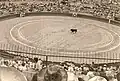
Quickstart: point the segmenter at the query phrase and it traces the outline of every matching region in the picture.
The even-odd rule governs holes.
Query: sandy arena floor
[[[119,53],[120,37],[119,39],[120,32],[120,28],[117,26],[102,22],[94,20],[89,19],[77,18],[70,17],[54,16],[32,16],[30,17],[16,18],[3,21],[0,22],[1,27],[0,32],[0,43],[3,44],[13,44],[18,45],[40,49],[46,50],[54,49],[54,51],[56,51],[64,49],[65,50],[60,52],[62,52],[66,51],[70,52],[74,52],[78,50],[81,52],[87,53],[88,52],[112,52]],[[78,30],[76,34],[71,33],[70,30],[71,28],[75,28]]]

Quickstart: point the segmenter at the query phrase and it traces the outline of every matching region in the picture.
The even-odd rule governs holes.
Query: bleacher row
[[[120,68],[120,62],[116,63],[111,63],[95,64],[93,61],[91,64],[81,63],[83,64],[75,63],[70,61],[60,62],[55,62],[47,61],[47,64],[45,60],[41,60],[40,58],[31,58],[18,55],[12,55],[4,51],[1,51],[0,54],[1,52],[0,63],[0,68],[2,71],[1,67],[8,68],[14,68],[21,72],[22,72],[22,73],[27,79],[27,81],[38,81],[40,80],[36,80],[37,76],[36,78],[35,75],[40,76],[41,70],[43,70],[47,68],[48,71],[49,67],[53,66],[51,70],[50,68],[51,73],[52,71],[54,75],[54,69],[55,71],[56,72],[60,72],[56,69],[56,65],[60,66],[63,70],[64,69],[67,74],[67,79],[64,81],[119,81],[120,77],[119,78]],[[96,77],[100,80],[91,80]],[[55,80],[49,80],[52,81],[57,81],[56,79],[58,79],[57,77]],[[104,79],[100,79],[101,77]],[[13,57],[12,58],[12,59],[9,58]],[[17,80],[16,80],[14,81],[19,81]],[[39,81],[43,81],[44,80],[42,80]],[[3,75],[2,73],[1,75]],[[10,76],[12,76],[11,74]]]
[[[0,67],[9,67],[7,68],[12,67],[20,71],[24,74],[28,81],[120,81],[120,76],[119,78],[120,72],[120,63],[111,63],[95,64],[94,62],[90,64],[85,64],[87,63],[80,64],[68,61],[62,62],[50,62],[50,61],[46,63],[46,61],[39,58],[30,58],[26,56],[22,56],[13,54],[3,50],[0,50]],[[25,2],[21,3],[3,2],[0,3],[0,14],[1,16],[13,14],[17,14],[24,15],[25,17],[25,13],[38,12],[49,12],[66,13],[70,13],[72,12],[74,14],[81,13],[85,14],[109,19],[114,20],[119,20],[119,13],[120,11],[119,4],[113,1],[104,3],[100,2],[102,3],[91,2],[92,0],[85,2],[85,0],[77,0],[72,2],[66,1],[68,0],[64,0],[62,1],[58,1],[54,2],[50,1],[42,2]],[[58,73],[59,73],[59,76],[62,76],[60,72],[54,68],[58,66],[54,66],[57,65],[64,69],[67,74],[67,79],[64,80],[60,79],[64,77],[57,77],[59,78],[54,77],[54,79],[48,78],[49,79],[44,78],[44,80],[42,80],[36,79],[41,71],[42,70],[46,68],[49,68],[51,65],[55,67],[52,67],[52,69],[48,69],[52,71],[51,75],[55,73]],[[0,78],[0,81],[4,81],[5,80],[1,80]],[[54,72],[53,68],[56,71]],[[47,77],[50,76],[49,74]],[[37,77],[34,76],[37,75]],[[65,76],[64,78],[66,78]],[[17,79],[16,81],[18,81]],[[1,68],[0,69],[1,71]]]
[[[100,3],[92,1],[93,0],[90,0],[86,2],[85,1],[87,0],[79,0],[81,1],[76,0],[72,2],[69,2],[69,0],[65,0],[61,1],[57,0],[59,1],[55,1],[51,2],[53,1],[37,2],[22,2],[24,3],[20,2],[17,3],[13,2],[15,3],[9,2],[1,2],[0,5],[0,14],[3,15],[14,14],[18,14],[22,13],[21,14],[33,12],[51,12],[66,13],[71,13],[69,12],[78,13],[89,14],[95,16],[104,18],[113,19],[119,20],[119,13],[120,11],[119,4],[115,2]]]

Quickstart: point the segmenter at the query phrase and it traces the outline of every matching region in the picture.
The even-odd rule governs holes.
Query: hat
[[[100,76],[96,76],[90,79],[88,80],[91,81],[108,81],[106,79]]]
[[[0,75],[0,81],[27,81],[26,77],[19,71],[12,67],[0,67],[1,74]]]

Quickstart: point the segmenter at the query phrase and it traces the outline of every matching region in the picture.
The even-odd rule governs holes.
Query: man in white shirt
[[[40,58],[36,64],[36,70],[39,70],[39,72],[42,68],[42,60]]]

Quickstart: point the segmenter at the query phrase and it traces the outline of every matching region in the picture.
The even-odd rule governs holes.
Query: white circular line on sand
[[[19,26],[18,32],[19,36],[24,40],[28,41],[28,42],[32,43],[33,42],[29,40],[24,37],[24,36],[20,31],[22,28],[23,30],[23,27],[29,24],[32,24],[30,23],[26,23],[28,24],[23,24],[20,28]],[[108,43],[102,46],[99,47],[104,47],[111,44],[114,40],[113,41],[113,37],[111,33],[109,32],[107,33],[110,33],[111,39],[112,40]],[[93,44],[87,46],[87,49],[89,47],[96,46],[100,44],[101,44],[101,40],[100,42]],[[34,21],[35,23],[41,20],[33,20],[32,25]],[[99,27],[100,28],[107,30],[105,28]],[[76,24],[75,23],[75,25],[76,25]],[[96,25],[95,24],[95,26],[96,26]]]
[[[106,44],[101,46],[100,46],[100,48],[103,47],[110,45],[111,43],[114,42],[114,39],[112,33],[114,33],[113,31],[109,30],[107,28],[104,28],[105,27],[97,26],[98,27],[107,31],[110,34],[111,37],[111,41],[109,43]],[[94,45],[96,46],[96,45],[99,45],[100,44],[100,42],[88,46],[89,47],[91,46],[92,47]],[[95,25],[96,26],[96,25]]]
[[[10,35],[14,41],[15,41],[25,46],[27,46],[31,48],[37,48],[33,46],[31,46],[29,45],[19,41],[20,40],[18,40],[12,35],[12,31],[19,26],[23,24],[27,25],[24,23],[28,23],[26,24],[36,21],[41,21],[39,20],[33,20],[31,21],[23,22],[16,25],[10,30]],[[120,42],[118,45],[111,48],[107,50],[98,51],[98,53],[102,52],[106,52],[116,48],[119,46],[120,46]],[[21,36],[20,33],[18,34],[24,39],[28,41],[28,40]],[[118,34],[114,32],[115,34],[119,36]],[[47,51],[51,51],[49,50],[44,50]],[[113,32],[113,31],[112,30],[112,32]],[[40,48],[39,47],[39,49],[40,49]],[[43,50],[43,49],[42,48],[42,50]],[[70,53],[70,52],[69,51],[69,53]]]
[[[32,46],[31,46],[19,41],[12,35],[12,31],[20,25],[27,23],[34,22],[32,21],[26,21],[28,22],[23,22],[16,25],[10,30],[10,35],[14,41],[15,41],[23,45],[27,46],[31,48],[36,48]]]

